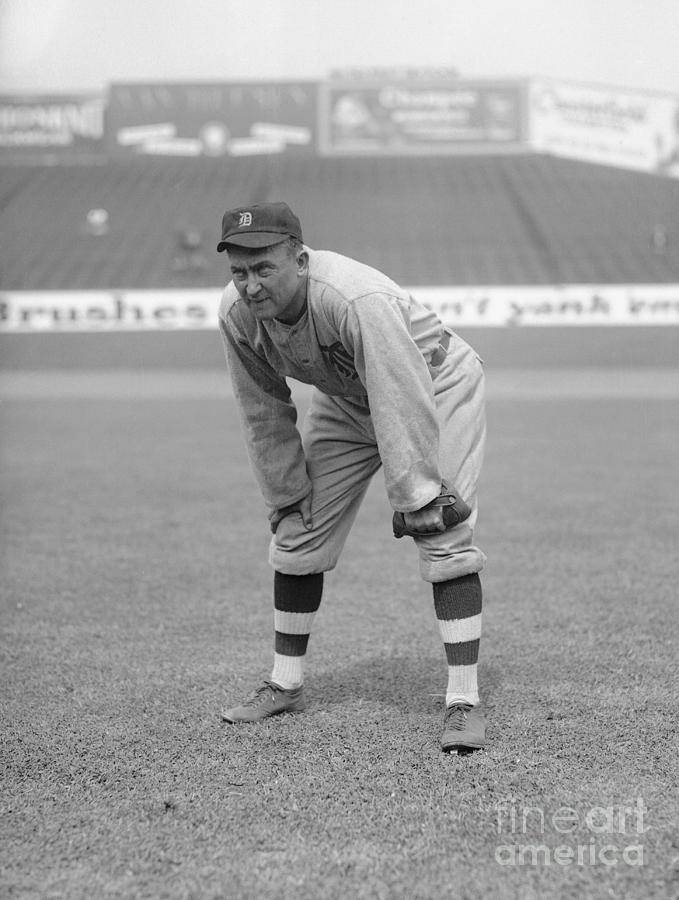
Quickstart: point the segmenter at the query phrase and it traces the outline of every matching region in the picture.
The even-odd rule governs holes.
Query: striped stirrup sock
[[[276,571],[274,577],[274,625],[275,629],[274,660],[271,680],[285,689],[292,689],[302,684],[304,676],[304,662],[310,633],[314,616],[320,605],[323,587],[323,573],[318,573],[300,576],[290,575]]]
[[[446,707],[456,702],[479,705],[477,677],[477,665],[482,626],[482,593],[479,575],[475,573],[455,579],[433,584],[434,604],[440,632],[444,643],[448,666],[448,682],[446,694]]]

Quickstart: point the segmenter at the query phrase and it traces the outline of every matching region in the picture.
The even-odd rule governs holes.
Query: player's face
[[[308,263],[308,255],[305,250],[295,254],[285,243],[266,248],[252,249],[231,245],[227,251],[235,287],[256,318],[264,320],[274,318],[290,323],[295,322],[303,310],[306,298]]]

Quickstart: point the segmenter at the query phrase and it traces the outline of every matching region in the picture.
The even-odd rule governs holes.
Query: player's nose
[[[248,296],[254,296],[261,290],[261,285],[258,280],[257,276],[251,273],[248,277],[246,289]]]

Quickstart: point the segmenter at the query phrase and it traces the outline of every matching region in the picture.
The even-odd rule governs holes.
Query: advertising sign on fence
[[[679,96],[655,94],[557,81],[540,80],[531,83],[530,94],[531,143],[535,151],[596,163],[679,177]]]
[[[198,330],[218,328],[217,312],[221,295],[221,288],[183,290],[35,291],[0,292],[0,333],[145,331],[152,330]]]
[[[471,327],[624,326],[679,326],[679,284],[587,285],[553,286],[415,286],[407,289],[421,302],[435,312],[445,324],[453,328]],[[28,291],[0,292],[0,334],[132,331],[164,331],[216,329],[221,288],[209,289],[137,290],[32,292]]]
[[[102,150],[104,109],[105,102],[103,96],[87,95],[42,95],[36,96],[0,95],[0,157],[26,155],[56,155],[60,157],[74,157],[100,154]]]
[[[524,85],[519,82],[473,82],[449,80],[427,83],[416,81],[385,81],[368,84],[358,80],[352,83],[330,82],[322,86],[319,101],[319,128],[321,151],[327,154],[438,154],[518,148],[524,140]]]
[[[175,84],[115,84],[111,86],[106,119],[106,144],[111,155],[234,156],[316,151],[317,87],[315,83],[297,82],[258,83],[252,82],[239,84],[217,83]]]
[[[641,284],[619,285],[595,284],[568,284],[561,285],[415,287],[410,289],[414,295],[437,314],[445,324],[453,328],[469,326],[512,327],[586,326],[679,326],[679,284]]]

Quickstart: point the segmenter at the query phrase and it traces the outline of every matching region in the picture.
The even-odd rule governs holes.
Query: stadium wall
[[[472,344],[488,368],[540,369],[573,367],[630,368],[648,367],[674,369],[679,367],[678,358],[679,330],[663,327],[592,326],[578,329],[557,326],[549,329],[511,329],[500,327],[460,327],[457,333]],[[105,334],[87,333],[0,335],[0,374],[14,370],[53,370],[124,369],[141,371],[159,369],[203,369],[224,368],[225,363],[218,331],[109,333]]]
[[[411,292],[437,313],[448,327],[468,339],[488,364],[505,367],[594,366],[677,366],[679,362],[679,285],[655,284],[651,285],[598,285],[486,287],[411,287]],[[0,294],[0,367],[8,369],[213,367],[224,365],[216,318],[220,294],[219,288],[188,291],[12,292]]]

